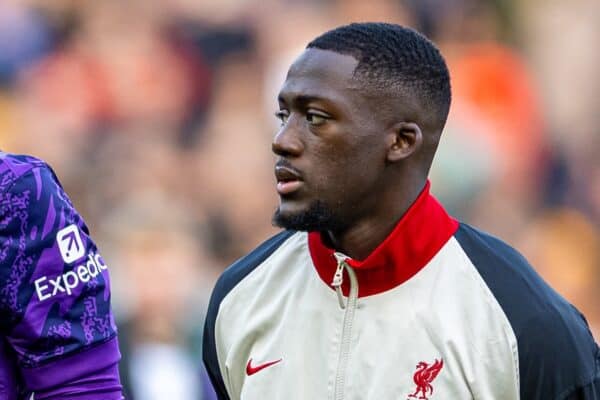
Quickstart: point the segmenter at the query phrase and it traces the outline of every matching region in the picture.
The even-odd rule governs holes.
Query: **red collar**
[[[359,282],[359,297],[368,296],[389,290],[401,284],[409,279],[422,269],[454,234],[458,228],[459,222],[449,216],[439,202],[429,193],[430,185],[428,181],[425,187],[412,205],[401,219],[388,237],[363,261],[349,259],[348,264],[354,268]],[[322,243],[320,232],[310,232],[308,236],[309,251],[318,274],[326,284],[330,285],[336,269],[337,263],[333,255],[334,250]],[[342,288],[345,295],[349,294],[349,278],[345,273],[344,281]]]

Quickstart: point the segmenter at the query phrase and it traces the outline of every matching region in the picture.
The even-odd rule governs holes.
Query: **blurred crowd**
[[[87,222],[111,269],[114,305],[119,323],[123,357],[123,378],[130,399],[212,399],[200,361],[203,315],[215,278],[230,263],[276,231],[270,220],[276,204],[270,145],[275,129],[276,94],[289,64],[311,38],[326,30],[347,22],[373,20],[401,23],[423,31],[439,45],[450,66],[453,88],[453,107],[431,175],[433,192],[457,218],[491,232],[518,248],[556,289],[586,314],[598,341],[600,337],[600,162],[597,154],[600,149],[600,75],[594,70],[600,61],[600,3],[595,0],[552,2],[540,0],[334,0],[320,1],[282,0],[1,0],[0,5],[0,149],[35,155],[49,161]]]

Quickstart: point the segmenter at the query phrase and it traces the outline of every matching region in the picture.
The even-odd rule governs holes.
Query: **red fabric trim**
[[[455,233],[459,226],[458,221],[449,216],[439,202],[429,192],[430,184],[428,181],[424,189],[387,238],[363,261],[349,259],[347,263],[354,268],[359,282],[359,297],[369,296],[389,290],[401,284],[409,279],[422,269]],[[322,243],[320,232],[310,232],[308,236],[309,250],[315,267],[320,277],[327,285],[331,284],[337,264],[333,254],[334,250]],[[342,287],[343,293],[347,296],[349,292],[349,276],[345,273]]]

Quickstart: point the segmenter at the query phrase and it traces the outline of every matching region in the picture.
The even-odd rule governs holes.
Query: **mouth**
[[[280,165],[275,165],[275,175],[277,183],[276,185],[276,189],[279,194],[283,196],[288,195],[298,190],[302,186],[303,182],[300,172],[288,166]]]

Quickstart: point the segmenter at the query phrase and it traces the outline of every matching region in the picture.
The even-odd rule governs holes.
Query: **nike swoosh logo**
[[[246,368],[246,372],[248,376],[250,376],[266,368],[278,363],[282,361],[282,359],[272,361],[255,366],[252,366],[252,358],[250,358],[247,364]]]

